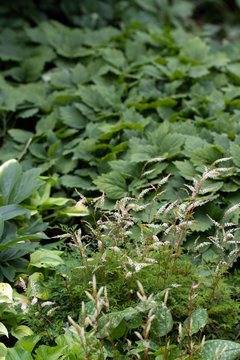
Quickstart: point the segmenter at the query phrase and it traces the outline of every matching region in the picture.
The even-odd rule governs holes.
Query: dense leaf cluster
[[[226,41],[222,44],[209,38],[203,33],[191,34],[180,27],[173,29],[160,28],[153,24],[128,26],[122,30],[109,26],[97,30],[72,28],[50,19],[31,26],[25,23],[15,23],[10,27],[5,27],[1,34],[0,56],[2,69],[0,81],[1,93],[2,146],[0,150],[1,162],[13,158],[20,158],[24,170],[37,166],[43,175],[56,176],[59,180],[55,187],[57,196],[62,196],[64,191],[76,187],[86,196],[90,197],[103,190],[110,199],[117,200],[127,193],[135,196],[151,182],[154,186],[163,175],[172,174],[161,201],[173,201],[178,196],[185,197],[180,189],[186,182],[203,169],[202,164],[207,165],[220,158],[232,156],[235,167],[230,173],[207,183],[206,187],[215,187],[212,191],[214,201],[201,208],[196,214],[197,225],[194,230],[210,234],[213,223],[206,217],[206,213],[217,220],[221,218],[226,207],[232,206],[238,202],[240,141],[239,113],[240,49],[237,44]],[[167,158],[163,163],[150,162],[145,169],[148,173],[143,177],[142,168],[147,161],[162,157]],[[237,214],[234,221],[238,220]]]

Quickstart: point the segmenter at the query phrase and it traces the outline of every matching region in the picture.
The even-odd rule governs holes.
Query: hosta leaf
[[[26,336],[28,336],[33,335],[33,331],[27,326],[23,325],[20,325],[16,327],[11,329],[11,335],[18,339],[20,339]]]
[[[215,360],[216,358],[216,351],[218,355],[219,355],[225,347],[226,346],[228,347],[227,348],[223,354],[221,356],[221,360],[236,360],[240,355],[240,344],[235,342],[224,340],[207,340],[204,345],[203,356],[203,360]]]
[[[8,331],[4,324],[1,322],[0,323],[0,336],[3,335],[7,336],[8,338]]]
[[[50,268],[55,267],[59,265],[64,264],[64,262],[61,258],[60,255],[62,255],[62,251],[57,251],[42,249],[36,251],[30,255],[30,266],[38,267],[39,268],[43,267],[44,268]]]
[[[0,342],[0,357],[1,355],[0,360],[5,360],[5,357],[7,352],[7,348],[4,344]]]
[[[48,359],[49,360],[56,360],[60,358],[63,359],[65,359],[67,355],[64,354],[67,347],[68,346],[60,346],[62,345],[52,347],[45,345],[40,345],[36,351],[36,353],[35,360],[44,360]]]
[[[59,213],[61,216],[78,217],[85,216],[89,214],[88,208],[86,206],[82,205],[79,205],[78,203],[74,206],[70,207],[66,207],[60,210]]]
[[[9,198],[14,187],[21,175],[21,167],[18,162],[14,159],[13,159],[6,162],[2,165],[0,167],[0,191],[3,195],[4,200],[5,204],[8,204]]]
[[[13,291],[11,286],[9,284],[5,283],[0,283],[0,302],[3,303],[1,302],[11,303],[12,301],[12,295]]]
[[[15,186],[9,197],[9,202],[12,203],[20,203],[27,198],[37,189],[43,184],[43,182],[39,180],[37,180],[38,175],[40,174],[40,170],[38,169],[31,169],[29,170],[28,170],[22,174],[21,178],[19,178],[15,184]]]
[[[26,350],[30,353],[32,353],[31,352],[37,343],[38,343],[42,336],[42,334],[38,335],[32,335],[25,337],[21,339],[17,342],[22,348]]]
[[[110,199],[119,199],[125,195],[127,191],[127,185],[125,180],[119,173],[114,171],[108,174],[104,174],[98,177],[94,182],[94,184],[96,184],[98,188],[101,192],[105,192]]]
[[[0,214],[3,219],[3,220],[7,221],[6,220],[12,219],[16,217],[21,215],[25,215],[26,217],[30,217],[30,211],[27,209],[26,209],[19,205],[11,204],[13,205],[8,205],[0,207]]]
[[[28,360],[33,360],[33,359],[30,353],[21,347],[20,346],[16,346],[13,348],[8,348],[7,353],[5,359],[6,360],[23,360],[21,359]]]

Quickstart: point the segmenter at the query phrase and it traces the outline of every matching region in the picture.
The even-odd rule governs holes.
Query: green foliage
[[[21,187],[27,180],[34,188],[22,186],[29,195],[36,191],[29,201],[28,209],[46,214],[45,219],[53,223],[61,217],[84,216],[89,212],[85,207],[69,207],[68,199],[77,195],[71,191],[75,186],[86,197],[94,197],[98,191],[104,191],[110,200],[116,200],[126,195],[137,197],[150,181],[155,186],[160,176],[172,174],[161,200],[165,202],[187,197],[180,189],[187,182],[202,171],[202,164],[207,165],[223,157],[234,157],[225,166],[239,166],[238,83],[238,65],[239,51],[236,45],[226,41],[221,47],[199,32],[193,35],[181,28],[158,28],[148,17],[154,17],[156,6],[162,8],[163,4],[153,2],[147,6],[141,1],[135,1],[132,5],[126,3],[127,7],[140,10],[135,16],[146,16],[147,23],[129,26],[121,30],[109,25],[97,30],[68,27],[55,20],[46,21],[46,16],[40,16],[41,21],[33,24],[19,22],[17,29],[11,25],[3,31],[1,65],[3,70],[0,85],[2,93],[1,116],[4,130],[2,136],[3,145],[0,150],[0,161],[18,158],[24,170],[21,184],[15,186],[19,194],[12,194],[11,201],[25,200],[25,193]],[[212,217],[218,211],[218,216],[237,202],[238,180],[238,167],[206,183],[211,189],[212,203],[206,205],[195,214],[198,223],[192,227],[193,235],[188,238],[188,246],[193,247],[194,239],[199,236],[200,243],[207,236],[214,236],[213,223],[205,216],[206,212]],[[173,2],[166,17],[174,24],[190,9],[187,1]],[[44,183],[36,189],[32,178],[40,173]],[[72,13],[76,6],[74,1],[72,8],[62,5],[59,11]],[[97,6],[91,9],[105,13],[102,8]],[[165,163],[158,163],[157,158],[165,158]],[[106,7],[116,9],[110,1]],[[43,8],[39,7],[36,11],[43,13]],[[90,10],[86,4],[86,17]],[[30,11],[26,6],[26,14]]]
[[[6,278],[12,282],[15,276],[16,271],[22,271],[26,269],[27,261],[24,257],[35,250],[39,245],[39,240],[44,239],[48,239],[44,232],[47,228],[47,223],[43,222],[44,212],[50,211],[54,212],[49,217],[65,217],[83,216],[89,213],[84,205],[78,204],[71,206],[66,206],[70,200],[62,197],[50,197],[51,183],[55,180],[43,176],[41,181],[39,178],[40,170],[36,168],[31,169],[24,172],[18,161],[11,159],[3,164],[0,168],[0,279]],[[43,249],[37,251],[45,251]]]
[[[196,2],[185,0],[84,1],[70,0],[40,2],[21,0],[17,4],[3,0],[0,6],[0,63],[1,67],[0,86],[0,141],[0,280],[7,279],[16,289],[5,283],[0,283],[0,334],[8,347],[0,343],[0,360],[23,359],[93,359],[153,359],[160,360],[183,359],[235,359],[240,356],[238,343],[239,331],[239,273],[231,270],[238,258],[239,187],[240,143],[239,110],[240,56],[239,45],[232,40],[239,37],[239,31],[235,25],[239,23],[239,1],[209,0]],[[48,231],[61,241],[43,246],[38,241],[49,239],[45,234],[48,224],[54,225]],[[81,216],[86,216],[78,230]],[[228,36],[220,44],[219,37]],[[59,228],[67,233],[59,236]],[[206,23],[211,18],[214,26]]]
[[[14,302],[18,300],[16,294],[13,294],[13,290],[9,284],[5,283],[0,283],[0,337],[4,336],[9,337],[10,333],[14,337],[18,339],[33,334],[32,330],[28,327],[24,325],[19,325],[25,315],[21,311],[17,311],[13,306]]]

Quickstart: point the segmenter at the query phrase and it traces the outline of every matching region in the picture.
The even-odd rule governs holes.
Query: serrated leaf
[[[114,171],[108,174],[104,174],[98,177],[94,182],[97,186],[100,191],[105,192],[110,199],[119,199],[125,195],[127,191],[127,185],[125,180],[119,173]]]
[[[62,185],[68,188],[77,188],[81,190],[82,189],[90,189],[92,185],[92,182],[88,179],[79,176],[73,175],[65,175],[61,177],[60,181]]]
[[[175,161],[174,164],[176,166],[180,173],[180,175],[186,179],[190,180],[196,175],[196,171],[194,167],[191,163],[190,161],[186,160],[182,161]]]
[[[180,58],[185,60],[186,61],[194,62],[196,64],[200,64],[206,62],[208,58],[210,48],[209,47],[205,42],[198,37],[193,37],[193,38],[187,41],[183,47],[180,52]]]
[[[105,60],[114,66],[119,67],[123,66],[125,59],[123,54],[120,50],[108,48],[105,48],[100,50],[100,54],[102,55]]]
[[[63,107],[60,107],[59,114],[60,112],[60,117],[62,121],[64,124],[77,129],[84,129],[87,123],[87,119],[82,115],[80,111],[78,111],[75,107],[71,106],[67,106]]]
[[[198,209],[197,209],[194,215],[194,216],[195,223],[189,227],[192,229],[190,230],[194,231],[203,232],[210,229],[213,225],[213,224],[209,218],[208,218],[204,212]]]
[[[230,146],[230,153],[233,158],[233,163],[238,167],[240,167],[240,146],[234,143],[231,143]]]
[[[33,137],[34,135],[33,133],[25,130],[17,129],[12,129],[8,131],[8,132],[13,139],[17,142],[22,143],[26,143],[29,139]]]
[[[196,165],[204,165],[211,164],[222,157],[224,152],[218,147],[214,146],[206,146],[203,148],[199,148],[191,152],[191,161]]]

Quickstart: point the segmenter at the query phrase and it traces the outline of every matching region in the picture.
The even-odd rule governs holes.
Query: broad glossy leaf
[[[37,189],[44,183],[36,178],[40,175],[40,169],[31,169],[24,172],[23,172],[22,176],[18,178],[14,188],[11,193],[9,197],[9,203],[20,203],[27,198]]]
[[[3,220],[7,221],[6,220],[12,219],[18,216],[23,215],[24,215],[29,218],[30,216],[30,211],[27,209],[26,209],[19,205],[17,205],[11,204],[13,205],[8,205],[0,207],[0,214],[3,219]]]
[[[43,335],[29,335],[31,336],[26,336],[18,341],[17,343],[23,348],[29,352],[30,354],[37,343],[38,343],[42,336]]]
[[[0,191],[3,195],[4,200],[5,204],[8,204],[9,198],[12,192],[14,187],[21,175],[21,167],[18,162],[14,159],[13,159],[6,162],[2,165],[0,167]]]
[[[44,249],[41,249],[36,251],[30,255],[30,264],[28,265],[32,266],[41,268],[41,267],[45,268],[49,268],[56,267],[56,266],[64,264],[64,262],[61,258],[60,255],[62,255],[62,251],[56,251]]]
[[[21,347],[17,345],[13,348],[8,348],[7,354],[6,355],[5,360],[33,360],[33,359],[30,353]]]
[[[13,300],[12,295],[13,291],[11,285],[7,283],[0,283],[0,303],[12,303]]]
[[[8,338],[8,331],[4,324],[1,322],[0,323],[0,336],[3,335],[7,336]]]
[[[45,359],[52,360],[58,360],[60,356],[61,358],[62,359],[66,358],[67,355],[65,353],[66,346],[56,346],[52,347],[44,345],[40,345],[36,351],[36,353],[35,360],[47,360]]]
[[[16,327],[11,329],[11,335],[18,339],[20,339],[26,336],[28,336],[33,335],[33,331],[27,326],[23,325],[20,325]]]
[[[60,216],[77,217],[85,216],[89,214],[89,212],[88,208],[84,205],[76,203],[77,204],[71,207],[69,206],[62,208],[64,209],[59,210],[59,212]]]
[[[227,347],[225,351],[221,356],[221,360],[236,360],[240,355],[240,344],[238,343],[226,340],[209,340],[205,342],[203,353],[203,360],[215,360],[216,358],[216,351],[218,355],[222,352],[225,347]]]

